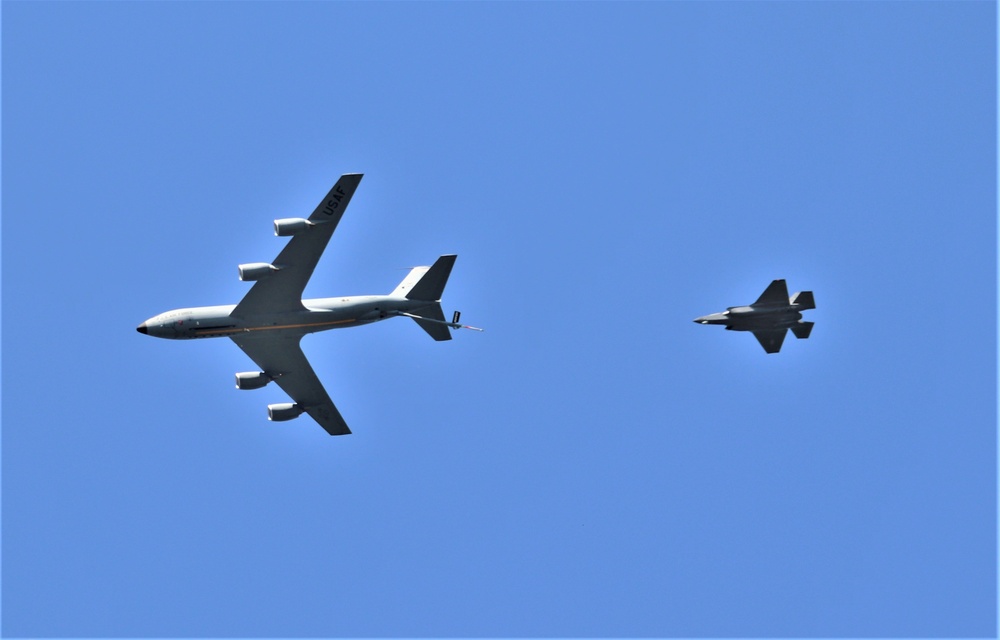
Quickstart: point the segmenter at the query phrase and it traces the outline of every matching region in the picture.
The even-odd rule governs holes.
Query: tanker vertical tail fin
[[[442,255],[433,265],[413,268],[409,273],[389,295],[401,296],[411,300],[425,300],[431,302],[440,300],[457,257],[456,255]]]

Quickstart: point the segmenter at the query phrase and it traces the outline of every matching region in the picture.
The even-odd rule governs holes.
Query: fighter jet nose
[[[148,335],[148,328],[145,322],[144,322],[138,326],[137,329],[138,332],[145,335]]]
[[[711,314],[694,319],[694,322],[702,325],[715,324],[726,324],[728,311],[723,313]]]

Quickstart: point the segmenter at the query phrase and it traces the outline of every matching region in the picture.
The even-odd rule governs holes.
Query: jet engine
[[[315,224],[306,219],[298,218],[288,218],[284,219],[278,219],[274,221],[275,236],[293,236],[305,231]]]
[[[239,276],[241,281],[257,281],[279,269],[270,263],[248,263],[239,265]]]
[[[300,416],[305,411],[300,405],[289,403],[267,405],[269,421],[285,421],[294,419]]]
[[[271,382],[272,378],[263,372],[243,372],[241,373],[236,373],[236,388],[243,390],[249,390],[262,388]]]

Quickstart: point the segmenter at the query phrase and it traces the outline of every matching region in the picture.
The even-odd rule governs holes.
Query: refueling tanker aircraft
[[[712,324],[725,325],[727,330],[744,331],[751,331],[767,353],[778,353],[789,328],[798,339],[807,339],[815,323],[802,321],[802,311],[816,308],[812,291],[797,292],[790,300],[785,280],[779,279],[773,281],[753,304],[747,306],[729,307],[726,311],[697,318],[693,321],[700,324]]]
[[[300,349],[300,340],[306,334],[331,329],[358,326],[400,316],[411,318],[436,341],[451,340],[450,329],[480,329],[459,323],[460,313],[456,311],[450,323],[445,319],[439,302],[457,255],[443,255],[431,266],[414,267],[390,294],[302,300],[302,293],[364,174],[344,174],[307,219],[293,218],[274,220],[276,236],[292,236],[289,242],[272,263],[239,264],[239,279],[255,283],[239,304],[179,309],[165,312],[147,320],[137,327],[137,332],[156,337],[174,339],[229,337],[256,363],[260,371],[236,373],[236,388],[241,389],[259,389],[273,381],[292,398],[292,403],[272,404],[267,407],[269,421],[286,421],[307,413],[332,436],[352,433]]]

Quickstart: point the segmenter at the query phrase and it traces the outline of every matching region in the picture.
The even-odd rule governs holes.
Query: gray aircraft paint
[[[281,219],[275,221],[275,235],[292,237],[273,263],[247,263],[239,266],[240,278],[255,283],[239,304],[178,309],[159,314],[140,324],[136,331],[150,336],[169,339],[185,339],[229,337],[260,367],[261,371],[236,373],[236,386],[240,389],[258,389],[273,381],[289,395],[294,402],[268,405],[269,420],[282,421],[307,413],[332,436],[352,433],[298,346],[300,339],[307,334],[331,329],[360,326],[399,316],[410,317],[436,341],[451,340],[450,329],[482,329],[459,324],[457,311],[451,323],[445,320],[440,304],[440,299],[455,261],[456,255],[443,255],[431,266],[415,267],[390,294],[324,298],[301,300],[301,294],[362,178],[362,174],[344,174],[308,219]]]
[[[785,280],[779,279],[773,281],[753,304],[745,306],[729,307],[726,311],[695,318],[694,323],[723,325],[728,330],[752,332],[767,353],[778,353],[789,329],[800,339],[809,338],[814,323],[802,321],[802,311],[816,308],[812,291],[800,292],[789,298]]]

